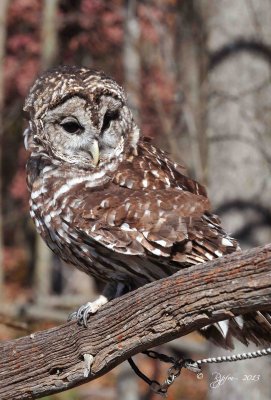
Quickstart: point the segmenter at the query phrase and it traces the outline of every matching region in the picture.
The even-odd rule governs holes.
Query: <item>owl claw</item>
[[[78,325],[83,326],[86,328],[87,326],[87,321],[89,316],[96,313],[96,312],[98,308],[93,305],[95,303],[88,302],[80,307],[78,310],[72,313],[68,316],[68,321],[75,320],[77,321]]]
[[[87,321],[89,316],[96,313],[97,309],[99,309],[94,306],[94,303],[89,302],[79,308],[77,312],[77,320],[79,324],[84,326],[86,329],[87,325]]]
[[[108,300],[105,296],[101,295],[99,298],[92,302],[89,302],[83,305],[76,311],[71,313],[68,317],[68,321],[76,320],[79,326],[84,326],[86,329],[87,327],[88,316],[95,314],[102,305],[108,302]]]
[[[69,314],[67,320],[69,322],[75,320],[77,317],[77,312],[73,312]]]

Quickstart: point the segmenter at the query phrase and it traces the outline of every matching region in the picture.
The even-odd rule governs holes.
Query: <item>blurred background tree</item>
[[[62,322],[70,310],[95,296],[101,285],[56,259],[37,236],[28,214],[28,195],[25,182],[25,164],[27,156],[23,146],[22,132],[26,124],[23,120],[22,106],[30,86],[42,70],[61,64],[75,64],[104,70],[125,87],[131,107],[144,135],[153,138],[156,143],[171,153],[172,158],[186,165],[190,175],[206,185],[214,209],[222,218],[225,228],[240,241],[242,247],[251,247],[269,242],[271,238],[270,176],[271,164],[271,24],[271,3],[267,0],[76,0],[0,0],[0,171],[1,177],[0,194],[0,339],[6,339]],[[271,375],[270,358],[255,361],[217,367],[206,372],[204,380],[198,381],[186,371],[169,392],[169,399],[271,399],[270,381]],[[157,399],[146,386],[141,384],[124,365],[102,378],[75,390],[51,397],[55,399],[101,400],[106,399]],[[225,354],[223,350],[208,345],[195,334],[171,343],[167,351],[180,356],[198,357]],[[166,367],[138,355],[141,367],[155,379],[162,379]],[[216,390],[208,389],[214,371],[240,378],[238,382],[228,382]],[[241,380],[244,374],[261,376],[261,381],[247,384]],[[237,352],[245,350],[238,344]],[[20,317],[25,323],[17,323]]]

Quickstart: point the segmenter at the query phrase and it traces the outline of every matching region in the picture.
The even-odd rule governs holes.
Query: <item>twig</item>
[[[28,333],[29,332],[29,328],[28,324],[24,322],[14,321],[10,318],[0,314],[0,324],[2,324],[8,327],[16,330],[20,330],[24,331]]]

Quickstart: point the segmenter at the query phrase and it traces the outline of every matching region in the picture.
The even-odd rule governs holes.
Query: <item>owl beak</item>
[[[94,140],[90,147],[90,152],[92,156],[94,165],[97,166],[99,162],[99,157],[100,155],[98,141],[96,140]]]

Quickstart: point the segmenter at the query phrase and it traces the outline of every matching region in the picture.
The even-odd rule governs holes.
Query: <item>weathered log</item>
[[[184,335],[213,322],[255,310],[271,309],[271,244],[248,251],[240,252],[183,270],[168,278],[152,283],[112,301],[106,305],[95,315],[91,317],[87,328],[79,327],[74,321],[57,327],[14,340],[4,342],[0,344],[0,400],[12,400],[34,399],[65,390],[97,378],[110,370],[134,354]]]

